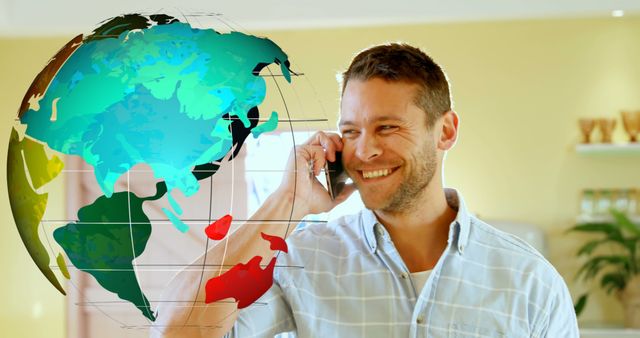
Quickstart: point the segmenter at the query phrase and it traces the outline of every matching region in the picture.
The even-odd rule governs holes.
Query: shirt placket
[[[398,277],[403,291],[408,297],[411,302],[411,315],[409,337],[427,337],[428,326],[426,325],[427,321],[427,317],[433,304],[429,300],[435,299],[437,281],[440,275],[440,271],[451,250],[457,230],[454,226],[450,232],[447,246],[430,275],[422,290],[416,291],[408,269],[383,226],[378,223],[374,226],[374,231],[378,246],[378,254],[381,259],[394,275]]]
[[[377,255],[396,278],[396,285],[399,285],[404,297],[405,295],[411,304],[407,309],[406,316],[413,317],[415,312],[418,295],[415,288],[408,269],[395,247],[384,227],[379,224],[375,224],[374,231],[377,243]],[[410,331],[414,331],[415,321],[411,325]]]
[[[450,226],[450,228],[447,245],[442,255],[437,262],[416,302],[413,314],[411,327],[409,336],[413,338],[422,337],[427,337],[429,329],[429,318],[434,307],[434,301],[436,298],[437,287],[443,266],[451,253],[456,251],[455,247],[459,233],[459,224],[455,221]]]
[[[409,337],[415,338],[420,337],[427,337],[427,333],[429,328],[428,323],[428,317],[433,308],[433,301],[436,297],[437,288],[436,288],[442,267],[450,252],[451,247],[448,245],[427,280],[416,301],[413,312]]]

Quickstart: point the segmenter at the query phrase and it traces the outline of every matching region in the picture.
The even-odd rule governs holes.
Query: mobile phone
[[[340,193],[343,189],[345,185],[348,178],[343,166],[341,152],[336,152],[335,155],[336,160],[333,162],[326,160],[324,170],[327,183],[327,188],[332,200],[334,200]]]

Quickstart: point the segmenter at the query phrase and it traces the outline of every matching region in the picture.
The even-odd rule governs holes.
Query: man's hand
[[[284,178],[276,194],[281,194],[293,200],[295,219],[300,219],[309,214],[315,214],[329,211],[348,198],[355,189],[352,185],[347,185],[333,201],[328,192],[316,178],[320,173],[327,160],[333,162],[336,158],[336,152],[342,150],[342,142],[339,134],[331,133],[317,132],[302,145],[296,147],[289,157]]]

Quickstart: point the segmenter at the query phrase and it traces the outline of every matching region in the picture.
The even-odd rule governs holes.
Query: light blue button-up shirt
[[[538,252],[519,238],[496,229],[469,214],[462,199],[455,190],[446,189],[448,204],[459,212],[450,226],[448,244],[422,289],[415,289],[408,270],[385,229],[370,209],[323,224],[311,224],[302,229],[294,231],[288,239],[289,253],[279,255],[273,286],[258,302],[242,310],[230,336],[237,337],[272,337],[281,332],[294,332],[297,337],[537,337],[569,338],[579,337],[576,318],[571,298],[564,281],[551,264]]]

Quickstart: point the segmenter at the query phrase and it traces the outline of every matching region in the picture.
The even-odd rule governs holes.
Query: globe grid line
[[[129,302],[125,301],[89,301],[85,302],[77,302],[74,304],[79,305],[84,305],[100,303],[109,304],[126,304]],[[177,301],[157,300],[153,300],[153,302],[166,303],[190,303],[193,301],[191,300]],[[224,303],[235,303],[235,301],[220,300],[219,302]],[[267,303],[265,302],[254,302],[254,304],[263,305],[267,305]],[[196,303],[202,304],[206,304],[205,302],[201,301],[197,301]]]
[[[175,266],[176,268],[181,267],[187,268],[191,265],[183,264],[150,264],[144,265],[138,264],[138,268],[142,266],[143,267],[167,266],[170,267]],[[83,269],[80,271],[133,271],[133,269],[129,269],[105,268],[96,268],[94,269]],[[212,271],[219,270],[220,267],[225,268],[233,267],[236,265],[224,264],[209,264],[204,267],[211,267],[216,269],[208,269],[204,271]],[[194,266],[194,270],[182,269],[138,269],[138,271],[199,271]],[[276,265],[273,267],[282,268],[289,268],[304,269],[304,266],[290,265]],[[66,265],[67,268],[72,269],[81,270],[72,265]],[[49,265],[53,269],[59,268],[57,265]],[[259,266],[264,268],[269,264],[260,264]],[[197,265],[197,266],[201,268],[201,265]]]
[[[228,242],[230,235],[226,233],[224,240],[224,248],[222,257],[222,261],[221,261],[223,265],[226,257]],[[229,215],[233,215],[233,201],[235,186],[233,183],[231,186],[231,193],[229,201],[230,201]],[[228,160],[231,161],[231,182],[235,182],[234,178],[235,172],[235,161]],[[198,293],[196,293],[194,301],[197,300],[197,297],[202,284],[202,281],[204,273],[204,266],[201,270],[201,281],[198,287]],[[234,313],[237,309],[237,308],[229,314],[216,324],[217,325],[224,320]],[[188,317],[185,321],[185,325],[188,321],[188,320],[193,312],[193,307],[192,307]],[[222,273],[223,267],[221,264],[218,273],[218,278]],[[204,307],[206,311],[208,309],[210,304],[207,303]],[[212,201],[212,197],[210,195],[210,199],[209,203],[211,207]],[[231,128],[230,131],[233,139],[233,128]],[[209,238],[207,236],[207,247],[209,242]],[[211,222],[211,212],[209,215],[209,219]],[[206,252],[205,257],[204,263],[206,263]],[[210,194],[212,193],[213,187],[210,191]],[[233,154],[233,151],[228,152]]]
[[[135,247],[133,235],[133,227],[131,215],[131,203],[130,198],[131,194],[130,187],[130,174],[127,170],[127,202],[129,222],[130,238],[131,242],[132,258],[132,262],[131,260],[134,275],[139,284],[141,280],[139,277],[136,267],[137,263],[136,262]],[[145,304],[145,310],[150,317],[154,317],[151,311],[150,306],[142,290],[142,287],[140,287],[140,294],[142,303]],[[151,323],[151,322],[145,315],[145,319]]]
[[[207,235],[206,240],[204,256],[203,261],[203,265],[201,269],[200,279],[191,309],[185,320],[182,327],[184,328],[187,324],[193,312],[193,306],[197,300],[199,294],[201,289],[203,279],[204,279],[205,266],[207,258],[208,249],[209,245],[209,239]],[[209,205],[208,218],[208,222],[210,225],[212,218],[212,206],[213,178],[213,174],[210,178]],[[216,19],[217,19],[232,30],[234,29],[221,19],[221,15],[215,15]],[[230,198],[231,208],[233,205],[233,194],[234,186],[232,183],[231,190],[231,200]],[[235,170],[233,161],[231,161],[232,182],[234,182],[233,177]],[[227,242],[225,242],[225,247],[223,255],[222,262],[223,264],[225,258],[227,246]],[[188,19],[183,12],[178,9],[185,19],[188,23]],[[233,140],[233,128],[230,128],[230,132]],[[233,215],[232,210],[230,210],[229,215]],[[206,304],[205,309],[208,308],[208,304]],[[225,236],[227,241],[229,236]],[[230,114],[227,118],[231,118]],[[200,23],[196,17],[196,20]]]
[[[291,121],[291,115],[279,84],[276,78],[274,76],[273,80],[275,84],[283,103],[289,122],[289,130],[293,132],[293,125]],[[295,149],[296,145],[295,138],[295,133],[291,132],[292,142],[293,146],[294,164],[294,171],[298,173],[297,159],[297,155]],[[291,220],[293,215],[293,211],[295,207],[295,199],[294,197],[289,217],[289,220]],[[294,196],[296,195],[297,191],[297,175],[294,181]],[[288,222],[284,237],[289,233],[290,226],[290,222]],[[275,256],[277,261],[281,252],[282,251],[278,251]],[[273,74],[269,67],[264,67],[270,72],[268,73]]]
[[[232,221],[232,223],[261,223],[265,222],[282,223],[297,223],[307,221],[303,219],[299,220],[277,220],[255,219],[244,220],[242,219]],[[75,222],[79,224],[86,224],[90,223],[97,224],[130,224],[127,222],[82,222],[78,220],[68,219],[70,220],[43,220],[40,222],[45,223],[72,222]],[[185,222],[198,223],[205,222],[205,219],[186,219]],[[169,223],[172,221],[168,219],[150,219],[150,222],[164,222]],[[312,223],[326,223],[329,221],[319,220],[313,220]],[[131,224],[146,224],[148,223],[142,222],[131,222]]]
[[[227,214],[232,215],[233,215],[233,201],[234,197],[235,185],[231,183],[231,192],[229,201],[230,201],[229,213]],[[230,236],[231,235],[227,234],[224,239],[224,247],[222,259],[222,260],[223,265],[226,257],[226,256],[228,245],[228,241]],[[235,161],[231,161],[231,182],[235,182],[234,177],[235,179],[235,171],[234,169],[235,165]],[[221,265],[218,275],[218,278],[222,273],[222,267]],[[232,138],[233,136],[233,129],[231,129]],[[234,153],[231,150],[230,153]],[[210,205],[212,201],[210,199]]]
[[[137,264],[138,267],[168,266],[184,267],[195,266],[191,264]],[[231,267],[236,266],[231,264],[223,264],[225,265],[217,264],[206,264],[205,267],[215,267],[217,268],[221,266],[226,267]],[[305,268],[301,265],[275,265],[276,267],[285,268]],[[114,270],[118,271],[125,270],[132,270],[130,269],[98,269],[101,270]],[[75,268],[75,266],[71,265],[66,266],[70,268]],[[263,268],[269,264],[260,264]],[[197,267],[202,267],[202,264],[198,264]],[[49,265],[52,267],[56,267],[58,265]],[[96,270],[95,268],[91,270]]]
[[[262,170],[258,169],[247,169],[249,170],[245,170],[245,172],[296,172],[293,170],[288,170],[266,169]],[[75,173],[82,172],[91,173],[92,171],[91,170],[83,169],[64,169],[60,171],[63,172]],[[130,170],[130,172],[135,173],[152,173],[155,171],[151,170]],[[215,170],[193,170],[190,172],[214,173],[217,171]],[[324,172],[324,169],[321,169],[321,172]]]
[[[197,290],[191,305],[191,309],[184,322],[182,327],[187,324],[193,312],[193,308],[198,301],[197,299],[200,292],[204,276],[205,267],[207,259],[208,251],[209,244],[210,240],[208,236],[205,236],[206,240],[204,252],[203,263],[201,268],[201,272],[199,282],[197,288]],[[209,192],[208,223],[211,224],[212,212],[213,176],[213,175],[209,178],[210,186]]]

